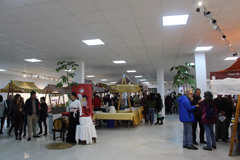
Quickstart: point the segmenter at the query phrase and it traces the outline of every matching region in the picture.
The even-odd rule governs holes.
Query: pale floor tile
[[[135,128],[130,128],[130,131],[125,125],[118,128],[110,129],[103,125],[101,128],[97,129],[98,138],[96,144],[88,145],[76,145],[69,149],[63,150],[52,150],[46,149],[46,145],[53,142],[52,135],[48,135],[47,137],[43,137],[27,142],[25,137],[22,141],[15,141],[12,130],[12,136],[8,136],[5,129],[3,135],[0,135],[0,160],[18,160],[25,159],[42,160],[40,159],[49,160],[64,160],[79,159],[102,160],[135,160],[133,159],[142,160],[155,160],[159,159],[166,160],[200,160],[204,159],[219,160],[225,160],[229,159],[234,160],[239,160],[240,156],[230,157],[228,155],[230,143],[220,142],[217,143],[217,150],[209,151],[202,150],[203,144],[198,145],[199,150],[195,151],[184,149],[182,147],[182,133],[183,125],[178,119],[178,115],[166,116],[165,124],[163,126],[155,125],[151,126],[141,123]],[[237,152],[238,156],[239,152]]]

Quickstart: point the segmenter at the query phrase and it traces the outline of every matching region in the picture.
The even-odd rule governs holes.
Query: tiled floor
[[[46,145],[53,142],[52,135],[36,139],[32,139],[32,141],[28,142],[24,139],[21,141],[14,140],[14,136],[8,136],[5,129],[3,135],[0,135],[0,160],[14,160],[29,159],[38,160],[42,159],[47,160],[72,160],[76,159],[105,160],[131,160],[135,159],[140,160],[155,160],[159,159],[166,160],[181,160],[185,159],[190,160],[200,160],[204,159],[219,160],[225,160],[229,159],[234,160],[239,160],[240,156],[230,157],[228,155],[230,143],[222,142],[217,142],[217,150],[209,151],[202,150],[203,145],[199,145],[199,150],[195,151],[184,149],[182,147],[182,123],[179,122],[177,114],[171,116],[167,116],[164,126],[155,125],[151,126],[143,124],[139,124],[136,128],[127,129],[127,126],[122,126],[118,128],[110,129],[105,126],[97,130],[98,138],[96,144],[88,145],[76,145],[69,149],[63,150],[52,150],[46,149]]]

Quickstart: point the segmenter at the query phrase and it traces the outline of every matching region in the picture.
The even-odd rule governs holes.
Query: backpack
[[[213,105],[209,106],[211,107],[206,107],[206,117],[209,118],[213,118],[215,115],[215,106]]]

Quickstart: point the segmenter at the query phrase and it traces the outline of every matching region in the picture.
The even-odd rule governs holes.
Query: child
[[[41,103],[39,111],[40,112],[39,121],[38,123],[40,128],[40,132],[37,134],[40,135],[43,133],[42,130],[42,122],[43,122],[45,129],[44,137],[46,134],[47,136],[47,125],[46,120],[48,108],[47,104],[45,102],[45,97],[41,97],[40,100]]]

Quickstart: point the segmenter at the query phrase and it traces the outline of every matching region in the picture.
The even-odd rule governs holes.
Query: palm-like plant
[[[60,87],[59,88],[63,87],[64,83],[65,85],[66,83],[70,94],[70,90],[73,85],[78,85],[77,83],[73,81],[71,83],[69,79],[74,77],[76,74],[74,72],[79,65],[75,63],[75,61],[61,61],[56,64],[60,67],[56,68],[56,72],[65,71],[66,75],[62,75],[60,78],[60,82],[58,83],[56,87]]]
[[[178,87],[183,86],[184,92],[185,94],[185,87],[188,88],[188,87],[193,89],[194,91],[196,86],[195,80],[195,76],[191,74],[190,73],[190,68],[196,69],[195,68],[195,66],[190,64],[191,63],[185,63],[185,65],[181,65],[177,66],[171,68],[170,71],[172,71],[176,70],[177,72],[177,73],[174,77],[173,81],[173,85],[174,87]]]

